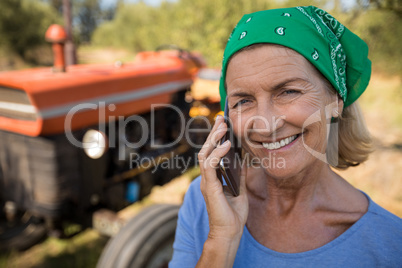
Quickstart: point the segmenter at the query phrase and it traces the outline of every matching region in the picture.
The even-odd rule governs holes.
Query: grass
[[[398,76],[389,77],[382,75],[373,75],[369,87],[359,100],[364,113],[368,128],[374,139],[375,150],[366,162],[358,166],[339,173],[352,184],[357,188],[367,193],[376,202],[382,206],[402,218],[402,109],[402,77]]]
[[[109,238],[101,235],[96,230],[88,229],[69,239],[48,238],[43,243],[39,244],[24,252],[12,252],[0,255],[0,268],[51,268],[55,267],[62,268],[86,268],[95,267],[100,256]],[[151,194],[147,197],[131,206],[119,212],[120,218],[126,218],[131,217],[147,206],[158,203],[169,203],[180,204],[183,199],[185,191],[192,180],[200,174],[199,168],[196,167],[191,169],[183,175],[173,180],[169,183],[163,186],[157,186],[153,188]],[[76,226],[72,225],[66,228],[70,228],[75,230]]]
[[[0,46],[0,71],[23,69],[31,68],[41,66],[51,66],[53,63],[53,57],[50,44],[28,50],[26,54],[27,62],[20,56],[6,48]],[[78,64],[107,63],[113,64],[118,61],[125,63],[133,61],[136,53],[122,49],[105,48],[101,48],[85,45],[81,45],[77,50]]]
[[[35,246],[24,252],[13,252],[1,255],[0,256],[0,267],[8,268],[27,267],[37,267],[46,268],[57,267],[61,268],[66,267],[95,267],[98,259],[104,246],[106,245],[108,238],[100,236],[98,232],[94,230],[87,230],[71,239],[65,240],[53,238],[49,238],[41,244]]]
[[[22,58],[17,55],[14,53],[3,47],[0,47],[0,71],[3,71],[17,69],[21,69],[29,67],[29,64],[25,63]]]
[[[372,79],[367,90],[362,96],[360,102],[365,113],[369,117],[368,119],[374,121],[369,124],[372,129],[376,126],[383,126],[389,128],[392,133],[397,134],[395,133],[401,134],[402,130],[402,111],[401,107],[402,101],[402,76],[391,76],[391,77],[380,75],[373,75]],[[378,132],[373,133],[378,135]]]
[[[78,63],[80,64],[103,63],[112,63],[119,61],[125,63],[133,61],[136,53],[128,51],[123,49],[101,48],[85,45],[81,45],[77,51]]]

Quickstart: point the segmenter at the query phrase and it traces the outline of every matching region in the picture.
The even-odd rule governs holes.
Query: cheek
[[[317,111],[321,109],[325,106],[323,98],[323,96],[319,94],[313,94],[315,93],[311,94],[307,97],[300,101],[301,111],[307,113],[312,114]]]
[[[286,121],[289,123],[298,127],[302,127],[306,125],[310,125],[312,122],[316,122],[322,119],[322,112],[325,111],[325,102],[322,95],[313,93],[308,96],[301,98],[286,107],[282,110],[286,116]]]
[[[236,136],[240,139],[242,139],[246,132],[246,128],[250,128],[250,124],[248,122],[250,121],[251,117],[244,114],[236,113],[232,113],[234,114],[230,114],[230,119],[232,124],[232,128]]]
[[[238,115],[234,118],[231,117],[232,123],[232,128],[236,137],[240,140],[241,144],[241,146],[247,151],[245,152],[252,153],[249,149],[249,145],[248,144],[249,138],[247,138],[248,133],[247,135],[249,129],[253,127],[252,126],[251,122],[252,116],[244,115]]]
[[[296,106],[295,109],[288,109],[294,115],[288,119],[288,123],[295,125],[300,128],[301,128],[304,134],[303,138],[303,142],[309,147],[314,150],[322,153],[325,152],[326,143],[327,135],[327,117],[324,104],[318,105],[313,100],[309,103],[313,105],[303,105],[303,109],[300,106],[298,110]]]
[[[290,128],[288,127],[296,128],[300,130],[302,129],[306,121],[317,110],[313,108],[306,108],[306,106],[294,105],[293,106],[289,106],[282,110],[280,114],[284,121],[284,127]]]

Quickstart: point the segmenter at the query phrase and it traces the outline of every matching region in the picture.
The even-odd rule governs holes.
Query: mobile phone
[[[226,97],[226,101],[224,113],[224,120],[227,125],[228,129],[226,133],[220,141],[219,144],[221,144],[228,140],[232,141],[231,142],[231,146],[228,152],[225,156],[221,158],[218,169],[216,170],[218,178],[219,178],[222,184],[228,186],[231,193],[235,196],[239,196],[240,183],[240,179],[242,163],[241,158],[241,145],[234,133],[228,116],[229,112],[228,104],[228,100]]]

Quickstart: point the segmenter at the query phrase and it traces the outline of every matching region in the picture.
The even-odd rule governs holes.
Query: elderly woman
[[[233,31],[225,49],[220,87],[222,107],[227,95],[230,120],[235,134],[242,144],[243,156],[249,165],[242,165],[239,195],[235,197],[225,190],[218,178],[216,170],[222,157],[230,150],[231,142],[218,144],[228,129],[223,117],[217,117],[215,124],[199,155],[201,177],[194,181],[187,192],[179,217],[171,267],[327,267],[402,267],[402,220],[374,203],[366,194],[356,189],[331,169],[355,166],[367,159],[371,141],[356,101],[366,88],[371,71],[367,45],[330,15],[321,9],[312,6],[262,11],[244,16]]]

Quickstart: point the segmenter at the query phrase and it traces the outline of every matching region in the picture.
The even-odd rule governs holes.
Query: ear
[[[344,107],[344,103],[342,99],[338,95],[337,98],[337,106],[333,108],[332,115],[333,118],[338,118],[341,113],[342,115],[342,112]]]

